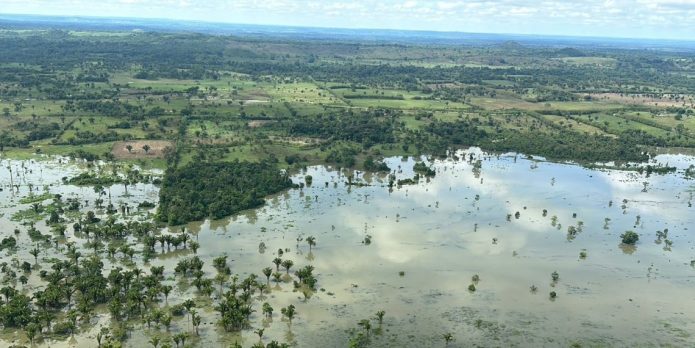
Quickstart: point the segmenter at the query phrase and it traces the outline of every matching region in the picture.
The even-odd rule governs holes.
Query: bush
[[[0,250],[2,250],[8,248],[14,248],[16,245],[16,240],[15,238],[10,236],[11,237],[3,238],[0,244]]]
[[[639,235],[633,231],[627,231],[621,235],[622,243],[630,245],[634,245],[639,239]]]
[[[413,170],[417,173],[423,175],[427,177],[432,177],[436,175],[436,172],[425,164],[424,162],[419,162],[414,165]]]

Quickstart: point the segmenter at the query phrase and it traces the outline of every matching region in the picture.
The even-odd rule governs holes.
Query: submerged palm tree
[[[263,340],[262,339],[264,333],[264,329],[262,328],[260,328],[254,331],[254,333],[255,333],[259,336],[259,340]]]
[[[272,261],[276,266],[276,271],[279,271],[279,267],[282,263],[282,259],[280,258],[276,258]]]
[[[264,268],[262,271],[262,273],[266,276],[267,280],[267,284],[269,285],[269,280],[273,272],[272,273],[272,268],[268,267]]]
[[[309,246],[310,252],[311,252],[313,246],[316,246],[316,238],[312,236],[310,236],[306,238],[306,240]]]
[[[30,254],[34,256],[35,260],[35,263],[38,263],[38,255],[40,251],[38,248],[39,247],[36,247],[30,250]]]
[[[281,312],[283,316],[287,317],[288,320],[291,325],[292,321],[296,314],[295,306],[294,305],[290,305],[286,307],[281,309]]]
[[[149,341],[149,343],[153,345],[154,348],[156,348],[158,347],[160,342],[160,338],[157,336],[153,336]]]
[[[289,260],[284,260],[283,262],[282,260],[282,265],[286,270],[286,271],[288,275],[289,273],[290,268],[294,265],[293,261]]]

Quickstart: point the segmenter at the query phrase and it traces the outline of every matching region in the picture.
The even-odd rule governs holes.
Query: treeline
[[[338,114],[321,115],[313,117],[300,117],[283,121],[274,125],[281,130],[286,130],[291,136],[305,136],[316,137],[325,139],[353,141],[369,146],[380,143],[391,143],[395,141],[395,131],[397,127],[395,120],[395,111],[381,110],[377,110],[369,112],[349,112]]]
[[[426,67],[412,64],[391,64],[369,61],[362,63],[356,57],[367,53],[376,45],[347,43],[315,43],[298,40],[280,44],[271,40],[248,41],[230,37],[190,34],[135,33],[125,36],[78,37],[64,32],[37,32],[33,34],[18,36],[0,36],[0,46],[3,50],[0,63],[18,63],[29,64],[50,75],[60,70],[71,75],[70,82],[107,82],[110,71],[127,70],[134,66],[140,67],[135,77],[146,79],[168,78],[181,79],[218,79],[222,71],[234,71],[259,77],[272,75],[339,83],[343,86],[354,88],[365,85],[397,85],[411,90],[422,88],[424,83],[435,81],[448,81],[466,84],[480,84],[488,80],[505,80],[525,87],[552,86],[583,92],[597,91],[608,86],[632,90],[636,86],[648,93],[655,85],[691,92],[695,91],[695,81],[684,74],[673,73],[685,69],[677,63],[681,57],[662,52],[606,50],[592,53],[601,57],[615,59],[617,63],[610,66],[581,65],[566,64],[548,59],[558,56],[557,52],[544,49],[506,50],[488,50],[476,47],[468,48],[484,57],[502,56],[521,60],[516,66],[476,67],[463,65]],[[7,70],[7,81],[20,79],[23,86],[41,86],[26,69],[14,68],[16,75]],[[540,100],[560,100],[573,99],[570,94],[558,94],[547,91],[538,96]],[[459,54],[459,50],[444,46],[433,46],[433,54]],[[405,62],[409,51],[416,52],[423,48],[416,45],[400,47]],[[75,67],[85,68],[77,74],[71,72]],[[538,63],[538,59],[545,59],[546,64]],[[96,67],[85,66],[94,62]]]
[[[638,142],[628,138],[617,139],[605,136],[579,133],[571,131],[557,132],[527,131],[520,131],[507,129],[494,132],[485,131],[471,121],[464,120],[450,123],[436,121],[427,126],[426,130],[437,137],[427,145],[434,146],[442,146],[442,144],[449,144],[463,146],[478,146],[490,151],[505,152],[509,151],[541,156],[554,160],[572,160],[582,162],[636,161],[644,161],[649,158],[640,147]]]
[[[169,168],[166,173],[161,186],[158,216],[159,220],[174,225],[207,218],[218,219],[246,209],[255,208],[265,203],[263,197],[275,193],[293,186],[288,174],[280,171],[275,164],[268,161],[257,163],[235,161],[211,163],[205,162],[195,162],[180,168]]]

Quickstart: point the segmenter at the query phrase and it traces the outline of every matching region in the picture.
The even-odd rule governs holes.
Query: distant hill
[[[527,48],[527,47],[516,41],[510,40],[506,41],[499,44],[498,47],[505,49],[512,50],[523,50]]]
[[[590,37],[513,34],[422,31],[379,29],[355,29],[261,25],[161,19],[88,17],[82,16],[55,16],[4,14],[0,13],[0,29],[48,29],[126,31],[138,30],[160,32],[191,32],[216,35],[235,35],[249,37],[268,37],[284,39],[362,41],[389,43],[491,46],[510,45],[515,49],[538,47],[550,47],[559,49],[558,54],[566,50],[573,50],[559,57],[578,57],[576,49],[566,49],[561,47],[598,47],[665,50],[674,51],[695,51],[695,41]]]
[[[575,48],[572,48],[569,47],[558,50],[555,52],[558,57],[585,57],[586,55],[585,53]]]

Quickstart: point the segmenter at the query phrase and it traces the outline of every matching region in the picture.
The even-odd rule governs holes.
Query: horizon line
[[[97,15],[81,15],[57,14],[53,15],[30,13],[8,13],[0,12],[0,19],[8,17],[31,17],[65,19],[94,19],[127,20],[147,22],[162,21],[204,24],[213,25],[250,26],[278,28],[317,29],[328,30],[401,32],[424,33],[480,35],[513,36],[543,38],[555,38],[578,39],[620,40],[637,41],[684,43],[695,43],[695,38],[690,39],[680,38],[630,37],[624,36],[569,35],[562,34],[524,33],[496,32],[474,32],[454,30],[420,29],[380,28],[358,27],[336,27],[312,25],[313,26],[307,26],[284,24],[273,24],[255,23],[208,21],[199,19],[188,19],[157,17],[129,17]],[[184,28],[171,28],[189,32],[195,32],[192,30],[187,30]]]

